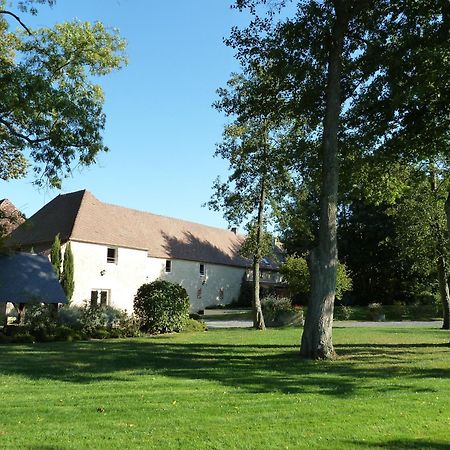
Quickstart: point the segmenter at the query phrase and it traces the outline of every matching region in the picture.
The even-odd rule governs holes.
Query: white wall
[[[152,267],[152,273],[147,273],[147,251],[122,248],[118,248],[118,255],[117,264],[107,262],[107,250],[108,246],[71,241],[71,245],[74,258],[74,272],[75,288],[72,300],[73,304],[82,304],[90,299],[92,289],[107,290],[111,291],[110,303],[114,306],[126,310],[131,314],[133,307],[133,299],[139,286],[146,282],[146,276],[158,277],[158,267]],[[153,278],[148,280],[153,282]]]
[[[243,274],[245,273],[245,269],[236,267],[217,265],[205,263],[206,277],[200,276],[199,269],[200,262],[180,260],[172,260],[172,272],[164,275],[160,278],[173,282],[180,283],[186,290],[190,298],[191,304],[191,311],[196,312],[210,305],[229,304],[238,299]],[[223,299],[220,298],[220,292],[223,288]],[[201,288],[201,295],[199,291]],[[201,298],[198,298],[199,294]]]
[[[114,306],[132,312],[134,295],[142,284],[153,281],[159,278],[176,283],[180,283],[187,291],[191,302],[191,311],[196,312],[210,305],[227,304],[238,299],[241,281],[246,269],[205,263],[206,277],[199,276],[199,262],[180,260],[172,260],[172,268],[171,273],[165,273],[165,259],[147,257],[147,251],[122,248],[118,248],[117,264],[107,262],[107,250],[108,246],[71,241],[71,245],[74,258],[74,270],[75,288],[72,300],[73,304],[82,304],[90,299],[92,289],[105,290],[111,290],[110,302]],[[223,299],[219,298],[221,289],[223,289]],[[201,288],[201,299],[197,297]]]

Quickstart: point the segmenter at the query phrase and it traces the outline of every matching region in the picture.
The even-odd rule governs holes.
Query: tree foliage
[[[187,292],[182,286],[161,280],[157,280],[151,283],[142,285],[138,290],[134,300],[134,312],[141,322],[141,326],[142,330],[153,333],[164,333],[182,330],[189,318],[189,298]]]
[[[5,14],[0,14],[0,83],[3,93],[0,99],[0,179],[7,180],[24,177],[30,167],[35,173],[37,183],[59,187],[64,176],[69,175],[75,166],[86,166],[94,164],[99,153],[108,150],[103,142],[101,133],[105,126],[105,115],[103,111],[104,96],[101,86],[92,80],[122,67],[126,60],[124,53],[125,43],[116,30],[107,30],[103,24],[76,21],[57,24],[53,27],[30,30],[30,34],[17,30],[11,30]],[[35,12],[34,2],[19,2],[20,9]]]
[[[303,257],[293,256],[287,256],[283,264],[280,269],[284,279],[288,285],[292,294],[306,294],[310,292],[311,282],[307,259]],[[345,292],[351,291],[352,287],[352,280],[350,272],[345,263],[338,263],[337,271],[336,294],[336,299],[341,300]]]
[[[74,284],[74,260],[70,242],[67,242],[64,253],[63,266],[63,270],[61,276],[61,284],[69,303],[73,295],[75,285]]]
[[[62,259],[61,248],[61,244],[59,236],[59,234],[57,234],[54,239],[51,249],[50,256],[50,260],[53,267],[53,269],[58,279],[62,278],[61,277],[61,263]]]
[[[333,353],[331,338],[331,314],[335,292],[337,257],[336,222],[339,198],[338,185],[340,168],[349,176],[343,181],[344,190],[354,184],[353,173],[377,163],[384,157],[388,164],[413,156],[417,159],[430,154],[429,143],[444,149],[448,138],[448,84],[441,63],[448,67],[449,4],[443,1],[408,2],[384,0],[366,2],[333,0],[321,2],[313,0],[297,2],[296,14],[291,17],[274,20],[276,7],[265,17],[258,16],[258,7],[269,2],[253,0],[237,1],[238,8],[249,8],[255,18],[245,30],[234,29],[228,43],[236,50],[238,59],[248,72],[256,65],[268,68],[267,78],[273,80],[267,101],[282,99],[284,103],[279,110],[290,115],[297,125],[296,160],[302,179],[313,180],[313,185],[318,186],[318,224],[315,244],[309,254],[312,277],[311,300],[302,341],[302,354],[309,357],[330,357]],[[382,174],[387,185],[393,185],[392,178]],[[282,7],[286,2],[280,1],[275,4]]]

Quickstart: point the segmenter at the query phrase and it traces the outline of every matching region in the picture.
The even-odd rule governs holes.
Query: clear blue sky
[[[102,201],[219,227],[228,226],[220,214],[200,206],[210,198],[212,182],[217,175],[226,176],[227,163],[213,156],[216,143],[220,141],[222,129],[227,119],[212,108],[211,104],[217,97],[215,92],[218,87],[224,86],[231,72],[239,69],[232,50],[223,45],[223,38],[228,36],[233,25],[244,26],[248,21],[248,15],[230,9],[231,0],[58,0],[53,8],[41,7],[37,17],[23,16],[24,21],[34,27],[50,26],[57,22],[74,19],[104,22],[107,26],[116,27],[128,42],[129,65],[120,71],[100,80],[106,95],[105,111],[108,118],[103,138],[111,151],[102,155],[97,165],[84,169],[64,181],[62,190],[39,190],[31,184],[32,178],[8,182],[0,181],[0,198],[8,198],[29,217],[58,194],[86,188]]]

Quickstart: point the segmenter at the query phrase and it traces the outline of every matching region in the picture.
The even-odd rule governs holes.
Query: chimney
[[[231,230],[231,232],[235,234],[236,236],[237,232],[237,228],[236,227],[232,227]]]

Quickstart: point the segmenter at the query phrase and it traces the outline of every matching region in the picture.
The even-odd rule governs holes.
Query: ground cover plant
[[[0,440],[2,449],[76,449],[91,448],[176,449],[180,448],[205,449],[386,448],[395,449],[418,448],[445,449],[450,445],[450,360],[449,333],[435,328],[383,328],[335,328],[334,336],[338,360],[318,362],[298,359],[298,328],[270,329],[263,333],[245,329],[209,331],[205,333],[187,333],[130,339],[2,345],[0,363],[0,399],[3,409],[0,419]]]

